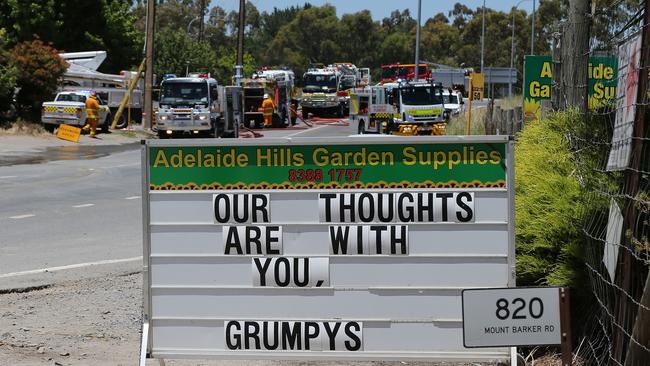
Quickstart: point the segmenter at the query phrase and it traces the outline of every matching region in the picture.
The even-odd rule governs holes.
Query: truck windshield
[[[403,105],[434,105],[443,103],[441,89],[431,86],[427,87],[404,87],[400,89],[400,94]]]
[[[206,82],[163,82],[161,89],[160,104],[169,104],[173,105],[184,104],[189,104],[193,105],[200,104],[208,104],[208,90]]]
[[[304,86],[303,90],[307,92],[332,92],[336,91],[336,75],[332,74],[306,74],[304,77]]]
[[[87,98],[83,95],[75,94],[60,94],[56,97],[56,101],[77,102],[85,103],[86,99]]]
[[[444,103],[447,104],[456,104],[460,103],[458,101],[457,95],[453,94],[445,94],[444,97]]]
[[[354,88],[356,83],[356,79],[353,77],[343,77],[340,82],[339,87],[340,90],[345,90],[349,89]]]

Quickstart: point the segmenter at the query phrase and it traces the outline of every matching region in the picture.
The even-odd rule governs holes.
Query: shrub
[[[58,56],[58,51],[49,45],[44,43],[39,39],[21,42],[15,45],[11,52],[11,58],[18,71],[17,80],[17,85],[19,89],[16,99],[20,113],[25,117],[34,121],[40,117],[40,108],[43,102],[49,100],[54,94],[56,90],[59,78],[63,75],[67,68],[66,62]]]
[[[17,72],[16,68],[11,61],[10,55],[6,48],[7,41],[6,36],[6,31],[0,27],[0,124],[2,124],[4,119],[3,117],[9,112],[12,106],[13,99],[16,83]]]
[[[597,195],[586,193],[598,179],[594,169],[602,152],[574,151],[569,138],[585,137],[586,126],[597,123],[572,111],[555,114],[540,123],[530,123],[521,133],[515,147],[516,239],[518,285],[560,285],[580,289],[588,288],[586,273],[584,266],[586,241],[582,228],[595,211],[608,208],[607,200]]]

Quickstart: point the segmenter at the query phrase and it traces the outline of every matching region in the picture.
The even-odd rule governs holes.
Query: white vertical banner
[[[622,170],[627,168],[630,159],[633,131],[633,127],[636,110],[637,96],[640,67],[641,49],[641,34],[639,34],[619,46],[618,75],[618,80],[616,96],[617,101],[615,122],[610,152],[607,165],[607,171],[613,171]]]

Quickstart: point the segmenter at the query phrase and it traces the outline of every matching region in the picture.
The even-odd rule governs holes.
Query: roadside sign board
[[[543,288],[511,288],[477,289],[462,290],[463,316],[463,337],[465,347],[491,347],[514,346],[543,345],[557,345],[561,343],[560,311],[560,301],[559,288],[547,287]]]
[[[155,358],[351,360],[509,360],[510,348],[465,350],[462,339],[461,290],[479,287],[505,287],[514,285],[513,144],[506,136],[464,137],[359,137],[346,138],[175,140],[151,140],[143,145],[145,296],[144,350]]]
[[[61,139],[73,142],[78,142],[80,137],[81,132],[81,128],[63,124],[60,124],[57,130],[56,136]]]
[[[471,91],[471,96],[472,100],[479,101],[483,100],[484,94],[484,73],[473,73],[470,74],[472,90]]]
[[[550,100],[552,95],[553,61],[551,56],[543,55],[526,55],[524,65],[524,77],[523,92],[525,121],[541,120],[541,100]],[[613,107],[616,103],[616,91],[618,75],[618,61],[616,57],[600,56],[590,56],[588,70],[588,107],[593,110],[604,107]]]

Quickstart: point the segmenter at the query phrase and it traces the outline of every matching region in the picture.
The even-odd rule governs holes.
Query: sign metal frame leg
[[[142,327],[142,335],[141,340],[140,351],[139,366],[144,366],[146,365],[148,337],[149,333],[149,322],[147,318],[145,317]]]
[[[560,296],[560,305],[561,327],[561,333],[562,337],[561,350],[562,366],[572,366],[572,341],[571,328],[570,305],[570,293],[569,288],[565,287],[559,288]]]

